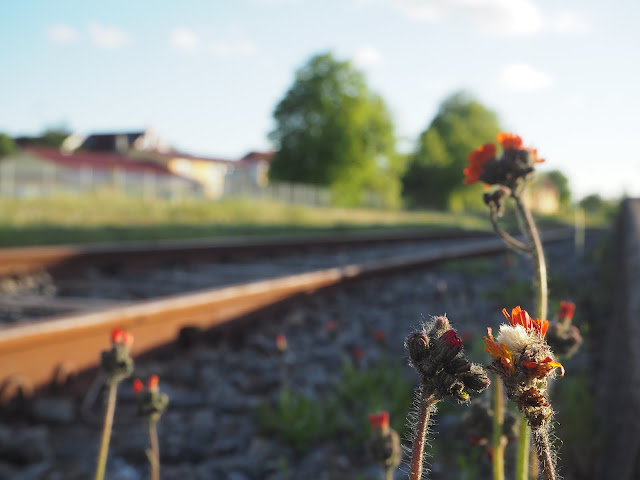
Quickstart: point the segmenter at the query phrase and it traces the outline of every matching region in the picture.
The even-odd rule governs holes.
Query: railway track
[[[97,310],[0,327],[0,390],[5,400],[18,391],[30,394],[95,367],[97,360],[96,352],[104,348],[109,331],[116,327],[130,330],[137,339],[133,354],[138,355],[151,351],[174,341],[187,329],[208,329],[243,317],[295,297],[365,277],[380,276],[426,267],[443,261],[502,252],[506,249],[500,239],[482,238],[461,244],[440,245],[428,251],[351,264],[242,284],[202,290],[195,292],[101,308]],[[571,236],[571,231],[549,232],[545,237],[546,242],[558,241]],[[96,254],[96,250],[89,248],[74,253],[80,257]],[[41,257],[48,260],[39,264],[40,268],[54,256],[43,253]],[[132,249],[125,255],[134,255],[140,249]],[[5,252],[5,259],[13,258]],[[309,246],[297,241],[296,245]],[[352,242],[364,242],[361,238]],[[380,241],[389,242],[390,237]],[[108,249],[101,250],[103,256]]]
[[[37,390],[30,401],[7,404],[0,427],[0,478],[20,478],[24,480],[89,479],[95,463],[103,396],[90,394],[96,423],[83,421],[88,386],[95,377],[91,365],[108,346],[111,326],[125,327],[134,333],[135,375],[143,379],[158,373],[162,390],[170,394],[171,404],[159,423],[163,480],[219,478],[241,480],[284,478],[286,469],[290,478],[376,478],[380,474],[367,460],[363,450],[343,438],[359,428],[357,420],[381,405],[357,403],[349,410],[355,421],[339,437],[314,442],[312,448],[298,452],[279,437],[262,429],[256,407],[277,404],[282,387],[281,368],[285,365],[288,385],[316,403],[333,397],[345,374],[344,365],[352,365],[366,378],[383,363],[397,369],[399,376],[407,375],[407,392],[415,375],[408,371],[402,345],[407,333],[430,315],[448,313],[470,352],[484,356],[474,346],[492,322],[501,322],[504,290],[528,284],[530,265],[525,257],[505,253],[502,243],[486,238],[479,242],[442,242],[430,251],[411,251],[392,257],[374,257],[336,267],[192,292],[47,319],[40,323],[10,325],[0,329],[0,363],[42,369],[40,387],[25,369],[1,374],[18,381],[12,387]],[[146,478],[145,425],[137,419],[130,378],[120,387],[107,476],[113,479]],[[586,289],[588,282],[601,274],[588,259],[604,236],[587,234],[587,255],[583,258],[574,256],[573,239],[563,241],[561,236],[547,237],[546,251],[552,280],[558,280],[553,294],[558,296],[562,285],[563,295]],[[456,407],[454,412],[443,408],[437,415],[438,444],[459,452],[460,439],[456,429],[465,409]],[[452,480],[458,471],[455,458],[440,450],[431,465],[433,479]],[[17,351],[20,341],[33,346],[30,355],[10,358],[3,356],[11,342]],[[283,355],[278,352],[273,338],[280,333],[285,333],[290,349]],[[576,374],[581,362],[566,364],[567,378]],[[49,389],[84,368],[85,373],[63,385]],[[83,368],[75,355],[86,348],[87,365]],[[327,320],[337,321],[338,328],[332,335],[325,329]],[[402,422],[409,405],[391,416]],[[149,342],[156,334],[167,337],[155,346]],[[580,318],[590,317],[581,303]],[[385,383],[380,385],[386,396],[392,393]],[[571,444],[562,448],[567,459]],[[480,470],[481,479],[491,474]],[[4,333],[13,332],[12,341]]]

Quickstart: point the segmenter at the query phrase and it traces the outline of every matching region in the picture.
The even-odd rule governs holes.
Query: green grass
[[[233,199],[222,201],[187,199],[181,200],[159,199],[145,200],[108,192],[85,195],[60,195],[43,198],[10,199],[0,197],[0,246],[12,246],[168,239],[205,238],[235,235],[282,235],[342,231],[364,231],[394,228],[421,228],[434,230],[452,228],[488,230],[487,220],[481,214],[454,214],[433,211],[419,212],[367,209],[352,209],[298,206],[263,200]]]

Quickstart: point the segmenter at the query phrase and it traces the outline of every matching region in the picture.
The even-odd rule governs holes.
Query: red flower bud
[[[442,341],[446,343],[452,350],[457,350],[459,351],[462,347],[462,341],[457,335],[456,331],[452,329],[445,332],[441,337]]]
[[[142,381],[139,379],[135,379],[133,385],[133,389],[134,393],[138,394],[144,390],[144,386]]]
[[[328,320],[325,324],[325,330],[329,333],[331,333],[338,329],[338,323],[336,320],[330,319],[332,320]]]
[[[356,347],[352,349],[351,353],[354,360],[359,361],[364,357],[364,351],[361,349]]]
[[[277,349],[282,353],[286,351],[288,347],[286,336],[283,334],[278,334],[275,340]]]
[[[373,338],[376,342],[381,343],[385,340],[386,336],[386,334],[384,331],[380,330],[375,330],[372,335]]]
[[[369,414],[369,420],[370,424],[373,429],[385,429],[389,428],[389,414],[387,411],[383,411],[376,414]]]
[[[574,314],[576,306],[573,302],[561,301],[559,309],[557,315],[560,320],[569,321],[571,320]]]
[[[133,345],[133,335],[126,331],[122,329],[114,328],[111,333],[111,342],[114,344],[119,343],[124,345],[129,348]]]

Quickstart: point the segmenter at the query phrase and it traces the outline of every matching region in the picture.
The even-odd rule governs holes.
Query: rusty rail
[[[33,391],[52,383],[60,371],[79,372],[96,367],[100,350],[107,348],[110,329],[117,327],[129,330],[137,338],[131,353],[135,356],[175,341],[181,329],[188,327],[211,328],[240,318],[260,309],[268,307],[298,295],[333,286],[356,279],[426,267],[442,261],[498,253],[506,250],[503,241],[490,237],[465,245],[447,245],[427,254],[389,258],[373,263],[355,264],[273,279],[173,296],[63,317],[56,317],[37,322],[25,322],[0,328],[0,385],[21,385],[24,391]],[[572,233],[565,230],[545,235],[545,241],[565,240]]]

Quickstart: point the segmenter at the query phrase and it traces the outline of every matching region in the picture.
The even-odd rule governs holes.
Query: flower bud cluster
[[[159,387],[159,379],[157,375],[152,375],[148,381],[148,386],[146,390],[141,380],[137,379],[134,382],[133,389],[137,396],[138,415],[152,421],[157,421],[166,408],[169,402],[168,396],[164,393],[160,392]]]
[[[470,398],[469,394],[483,391],[489,386],[490,382],[484,369],[479,365],[470,363],[462,353],[462,342],[455,331],[451,326],[446,316],[438,316],[432,323],[421,330],[410,334],[405,343],[405,347],[408,352],[411,366],[420,374],[424,392],[438,399],[451,396],[462,402],[467,402]]]
[[[101,359],[101,363],[102,369],[106,376],[109,382],[117,382],[131,375],[134,367],[133,360],[130,355],[130,349],[133,343],[133,336],[129,333],[121,329],[113,329],[111,336],[111,340],[112,346],[110,350],[102,352]]]
[[[531,148],[522,147],[522,140],[519,136],[509,133],[500,132],[496,137],[503,149],[501,156],[497,158],[495,145],[491,143],[482,145],[468,155],[468,167],[464,170],[465,176],[464,183],[470,184],[481,181],[489,185],[502,185],[513,191],[524,181],[530,178],[534,171],[535,164],[544,161],[538,158],[537,151]]]
[[[402,458],[402,450],[399,437],[396,431],[390,428],[389,423],[389,413],[385,411],[378,413],[369,415],[369,420],[372,428],[372,432],[367,445],[371,457],[377,462],[382,465],[385,470],[394,470],[400,465]]]
[[[583,339],[578,328],[571,323],[575,308],[575,304],[571,302],[562,301],[559,309],[554,320],[550,323],[547,335],[547,342],[558,357],[565,358],[569,358],[574,355],[582,344]]]
[[[488,337],[484,337],[486,342],[485,351],[491,354],[494,360],[488,368],[501,376],[507,395],[524,415],[533,430],[543,427],[554,414],[546,396],[548,379],[554,373],[556,368],[561,368],[561,377],[565,373],[562,365],[554,360],[552,351],[545,341],[545,335],[548,329],[548,321],[531,318],[528,313],[519,307],[515,307],[510,316],[504,308],[503,313],[510,323],[501,325],[497,339],[493,338],[492,329],[488,327]]]

